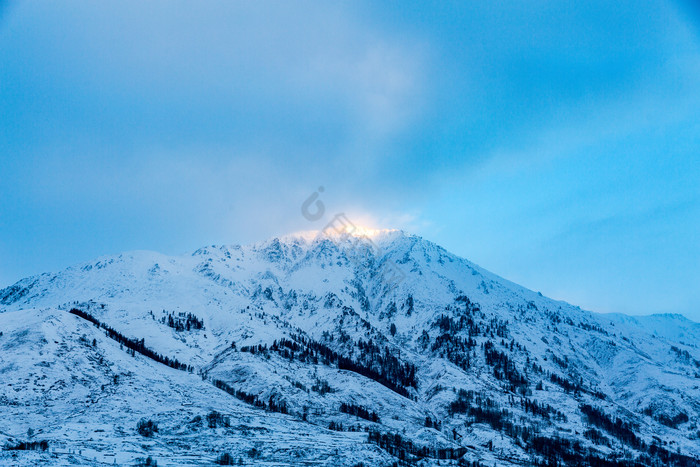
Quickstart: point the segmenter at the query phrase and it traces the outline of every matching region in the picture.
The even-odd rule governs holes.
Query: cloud
[[[356,113],[357,119],[370,137],[380,136],[403,128],[404,124],[417,112],[420,102],[421,83],[420,62],[415,50],[409,55],[406,48],[382,42],[365,45],[359,52],[355,51],[349,56],[330,54],[320,54],[311,59],[309,72],[303,79],[323,85],[330,83],[337,89],[331,93],[336,94],[340,91]]]
[[[322,184],[328,213],[344,212],[358,223],[412,230],[511,278],[529,278],[535,263],[545,285],[567,274],[565,263],[539,267],[548,255],[537,248],[573,227],[691,199],[696,190],[697,119],[700,100],[700,44],[695,21],[673,2],[596,1],[564,6],[546,1],[431,3],[407,1],[398,6],[390,3],[232,2],[116,2],[16,3],[3,18],[0,35],[0,122],[0,186],[3,262],[22,274],[54,268],[105,253],[144,247],[177,254],[207,243],[244,242],[314,227],[299,214],[300,203]],[[615,245],[632,223],[617,231],[591,231]],[[676,227],[690,218],[687,212],[669,220]],[[646,256],[649,263],[660,264],[661,258]]]
[[[421,89],[421,56],[419,45],[376,29],[357,17],[357,13],[341,4],[212,2],[197,4],[189,2],[107,2],[101,3],[73,2],[61,7],[21,5],[10,37],[22,41],[24,52],[21,62],[10,59],[20,72],[32,68],[50,75],[51,85],[95,96],[110,103],[116,98],[130,100],[142,99],[165,106],[184,107],[194,99],[198,105],[214,105],[217,101],[250,114],[255,112],[285,114],[286,119],[297,117],[290,108],[328,116],[331,112],[344,113],[357,128],[379,133],[401,127],[419,97]]]

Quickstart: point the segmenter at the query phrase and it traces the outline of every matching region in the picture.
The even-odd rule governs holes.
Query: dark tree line
[[[586,393],[601,400],[606,400],[607,398],[606,394],[594,387],[586,388],[582,377],[578,377],[578,381],[574,375],[571,375],[564,377],[552,372],[546,371],[540,366],[534,363],[530,367],[536,372],[548,376],[551,382],[561,387],[565,392],[577,395],[581,393]],[[567,360],[557,358],[556,356],[553,356],[554,361],[561,367],[565,369],[569,367],[569,364]],[[542,389],[541,381],[538,385],[538,389]]]
[[[648,416],[652,417],[657,421],[662,424],[672,428],[677,428],[680,424],[688,422],[689,418],[687,414],[683,412],[678,413],[672,417],[664,414],[655,414],[651,407],[647,407],[641,412]]]
[[[528,363],[527,368],[531,368],[533,372],[547,376],[551,382],[561,387],[565,392],[577,395],[581,393],[587,393],[601,400],[605,400],[607,398],[606,394],[594,387],[588,388],[584,386],[583,378],[579,377],[577,381],[575,376],[571,375],[564,377],[552,372],[544,370],[542,367],[534,362]],[[563,369],[568,369],[570,365],[567,359],[562,359],[552,354],[553,361]],[[541,380],[537,386],[538,391],[544,389]],[[530,361],[528,356],[528,362]]]
[[[578,441],[562,438],[554,438],[535,436],[530,439],[527,445],[527,450],[542,457],[543,461],[533,464],[539,466],[556,466],[575,465],[605,467],[643,467],[653,465],[659,465],[681,467],[694,467],[698,466],[698,460],[678,453],[672,452],[655,445],[649,446],[647,453],[632,459],[618,459],[607,457],[603,457],[593,449],[584,449]]]
[[[460,295],[455,298],[455,302],[464,306],[465,313],[470,314],[474,314],[480,311],[480,307],[477,303],[473,303],[466,295]]]
[[[132,339],[125,336],[119,332],[98,320],[93,316],[79,309],[73,308],[69,312],[86,320],[105,330],[106,335],[110,338],[116,341],[131,351],[132,355],[139,353],[153,360],[178,370],[193,372],[194,367],[181,362],[175,358],[171,358],[158,353],[150,348],[146,347],[144,339]]]
[[[362,406],[350,403],[341,403],[339,410],[343,413],[356,416],[372,422],[379,423],[380,419],[378,415],[374,412]]]
[[[90,322],[99,327],[101,326],[101,323],[95,318],[91,315],[83,311],[76,308],[72,308],[69,312],[70,313],[80,317]]]
[[[459,414],[468,414],[471,407],[476,406],[480,407],[493,408],[497,407],[495,401],[482,393],[471,390],[459,389],[456,400],[452,402],[448,408],[450,415]]]
[[[336,365],[339,369],[352,371],[375,381],[405,397],[412,398],[408,388],[417,388],[416,369],[415,365],[402,361],[393,355],[389,347],[378,347],[371,339],[367,341],[359,340],[354,344],[360,353],[355,359],[341,355],[326,345],[316,341],[292,334],[292,339],[282,339],[274,341],[269,350],[278,353],[284,358],[315,364]],[[262,345],[241,347],[241,351],[245,351],[253,353],[269,351],[266,345]]]
[[[9,450],[38,451],[36,450],[45,451],[48,449],[49,443],[47,440],[42,440],[40,441],[20,441],[15,444],[9,443],[5,445],[5,450]]]
[[[436,419],[431,418],[430,416],[426,416],[424,426],[427,428],[433,428],[439,431],[441,428],[441,422],[440,422]]]
[[[431,347],[432,352],[438,352],[443,356],[460,368],[467,371],[471,365],[470,352],[477,344],[473,337],[479,334],[479,327],[474,321],[471,316],[461,316],[457,319],[451,318],[443,314],[433,323],[433,327],[439,328],[441,334],[436,337]],[[456,334],[465,329],[468,331],[468,337],[464,338]],[[426,344],[429,339],[429,335],[425,332],[426,340]]]
[[[585,437],[595,444],[609,447],[611,443],[609,439],[605,437],[603,433],[599,431],[594,428],[590,428],[583,433]]]
[[[671,350],[681,359],[689,363],[693,363],[696,367],[700,368],[700,361],[692,357],[690,353],[686,350],[682,350],[675,346],[671,346]]]
[[[594,331],[607,336],[609,335],[608,332],[598,325],[592,325],[588,323],[581,322],[576,326],[582,329],[588,331]],[[567,318],[567,324],[574,326],[574,325],[573,321],[569,318]]]
[[[550,381],[558,385],[564,389],[568,393],[572,392],[577,394],[578,393],[586,391],[580,383],[579,383],[560,376],[554,373],[550,373]]]
[[[452,318],[444,314],[436,319],[432,326],[438,328],[443,333],[455,334],[465,330],[466,330],[471,338],[479,335],[481,331],[479,325],[474,320],[471,315],[462,315],[456,318]]]
[[[652,444],[648,449],[649,456],[645,460],[645,465],[651,465],[651,459],[656,459],[663,465],[682,467],[697,467],[700,463],[698,459],[687,456],[677,452],[673,452],[655,444]]]
[[[211,411],[206,417],[208,427],[214,429],[218,427],[230,427],[230,418],[216,411]]]
[[[586,416],[588,422],[593,425],[604,430],[613,436],[632,447],[638,449],[645,449],[645,443],[637,437],[633,430],[633,426],[619,418],[614,419],[610,416],[606,414],[600,409],[587,404],[582,404],[580,407],[581,412]]]
[[[220,380],[213,380],[214,386],[253,406],[269,411],[287,414],[289,413],[286,402],[284,401],[276,401],[272,395],[267,402],[260,400],[256,395],[248,393],[244,391],[235,389],[226,383]]]
[[[227,453],[223,453],[217,457],[215,461],[216,465],[224,465],[226,466],[235,465],[235,460],[231,454]]]
[[[448,411],[450,415],[459,414],[465,414],[470,417],[469,423],[483,423],[488,425],[495,430],[514,439],[519,439],[526,443],[536,434],[536,430],[531,427],[517,424],[513,421],[513,417],[512,413],[505,409],[503,409],[492,399],[481,392],[477,392],[469,390],[460,389],[457,394],[457,398],[448,407]],[[521,399],[521,407],[526,405],[531,408],[538,407],[540,411],[546,411],[551,414],[554,409],[548,406],[544,406],[528,399]]]
[[[353,432],[368,431],[365,427],[364,431],[360,425],[353,426],[349,426],[345,427],[342,423],[339,422],[331,421],[328,428],[333,431],[348,432]]]
[[[467,452],[467,448],[441,448],[422,446],[418,446],[398,434],[382,433],[375,431],[368,432],[368,442],[377,445],[400,460],[407,462],[415,461],[423,458],[444,459],[460,459]]]
[[[480,336],[505,338],[508,333],[507,322],[494,318],[488,322],[479,324],[476,320],[478,313],[483,318],[479,305],[471,302],[467,296],[461,295],[455,299],[457,305],[448,305],[445,309],[448,314],[442,314],[432,323],[431,328],[439,330],[439,334],[432,343],[430,350],[439,354],[460,368],[466,371],[470,369],[472,362],[471,352],[477,345],[476,337]],[[423,348],[427,348],[430,341],[430,336],[426,330],[420,338]],[[500,372],[497,377],[504,376]],[[513,348],[513,343],[511,343],[511,351]],[[515,386],[521,385],[519,381]]]
[[[511,386],[511,391],[518,389],[524,393],[528,387],[528,380],[518,371],[516,366],[506,353],[496,350],[494,345],[491,341],[487,341],[484,345],[484,351],[486,362],[488,365],[493,367],[493,373],[496,378],[500,380],[507,381]]]
[[[158,427],[157,423],[156,423],[151,420],[141,419],[137,424],[137,432],[141,435],[145,437],[153,437],[154,434],[158,432]]]
[[[521,408],[527,413],[531,413],[544,419],[549,420],[553,418],[559,421],[566,421],[567,419],[566,415],[562,412],[545,403],[540,403],[536,400],[532,400],[528,398],[521,398],[520,403]]]
[[[204,328],[204,322],[194,315],[188,312],[189,313],[180,313],[177,315],[170,313],[161,318],[161,323],[165,324],[179,332],[195,330],[200,330]]]
[[[322,395],[329,393],[336,392],[329,384],[326,380],[317,379],[315,383],[311,386],[311,390],[316,392]]]
[[[647,446],[634,432],[635,426],[606,414],[602,410],[586,404],[581,405],[581,409],[590,424],[603,430],[629,446],[647,453],[636,459],[619,459],[611,460],[600,455],[596,450],[591,448],[585,449],[578,440],[565,438],[552,438],[540,436],[537,429],[514,423],[512,415],[506,410],[500,409],[494,400],[479,392],[460,390],[457,394],[457,398],[448,407],[449,415],[466,414],[471,418],[470,423],[485,423],[498,432],[517,440],[529,452],[542,460],[535,460],[534,465],[550,466],[569,465],[582,465],[620,467],[640,467],[648,465],[669,465],[683,467],[699,465],[698,460],[682,454],[669,451],[658,445]],[[525,411],[534,413],[545,418],[553,417],[560,419],[565,416],[550,406],[521,397],[520,404]],[[602,432],[590,427],[583,435],[595,444],[609,447],[611,443]]]

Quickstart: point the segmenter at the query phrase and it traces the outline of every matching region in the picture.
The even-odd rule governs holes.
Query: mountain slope
[[[390,465],[400,459],[430,465],[439,461],[532,465],[556,460],[574,465],[610,462],[688,465],[700,463],[700,352],[697,347],[700,325],[672,315],[636,318],[619,315],[599,315],[547,298],[494,275],[428,241],[397,231],[381,231],[371,237],[295,235],[246,246],[207,247],[181,258],[146,252],[133,252],[26,279],[0,292],[0,372],[5,378],[0,401],[13,415],[0,422],[0,434],[10,446],[25,438],[28,427],[50,444],[49,452],[3,451],[26,463],[32,456],[51,463],[56,451],[84,451],[78,462],[114,462],[104,455],[112,451],[120,464],[151,455],[162,465],[207,465],[224,452],[250,462]],[[230,418],[230,427],[210,428],[190,421],[214,410]],[[137,433],[136,424],[143,417],[157,422],[159,432],[148,439]]]

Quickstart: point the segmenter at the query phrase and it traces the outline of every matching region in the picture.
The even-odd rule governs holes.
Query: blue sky
[[[143,248],[178,255],[211,243],[246,243],[289,232],[323,227],[300,216],[299,205],[320,185],[327,208],[371,227],[400,228],[423,236],[517,283],[595,311],[633,313],[678,312],[700,321],[700,11],[692,1],[632,1],[378,2],[0,2],[0,287],[26,276],[58,269],[105,254]]]

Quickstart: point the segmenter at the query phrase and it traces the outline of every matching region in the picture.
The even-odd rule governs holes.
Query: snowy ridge
[[[243,462],[276,465],[391,465],[397,461],[428,465],[533,465],[557,462],[572,465],[692,465],[700,464],[700,325],[675,314],[640,317],[595,314],[548,298],[499,277],[419,237],[399,231],[371,231],[371,244],[353,236],[324,237],[313,233],[295,234],[249,245],[208,246],[180,258],[142,251],[101,258],[57,273],[26,278],[0,292],[0,401],[7,416],[0,420],[0,442],[10,448],[22,441],[48,440],[48,451],[1,450],[0,463],[66,465],[132,464],[151,455],[161,465],[210,465],[225,454]],[[180,372],[148,357],[142,348],[192,368]],[[140,419],[156,422],[159,431],[146,437],[136,429]],[[395,265],[404,274],[401,281],[392,281],[385,265]]]

